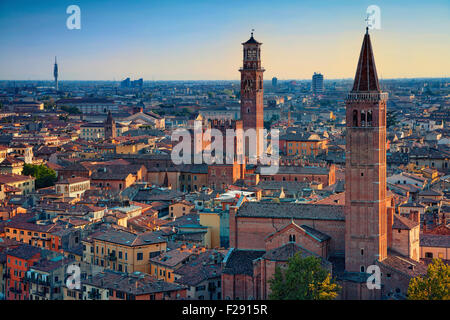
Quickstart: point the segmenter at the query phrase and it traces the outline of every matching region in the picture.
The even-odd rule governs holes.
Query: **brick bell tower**
[[[263,72],[265,71],[261,66],[261,44],[254,39],[252,31],[250,39],[247,42],[243,43],[243,67],[239,70],[241,73],[241,119],[243,122],[243,130],[251,129],[251,128],[256,130],[256,138],[259,143],[257,143],[256,152],[256,160],[262,153],[262,142],[263,137],[261,132],[264,128],[263,103]],[[249,140],[247,136],[245,139],[245,155],[250,157],[253,155],[249,155]]]
[[[348,95],[346,102],[346,161],[345,182],[346,186],[345,219],[346,230],[345,235],[345,269],[349,272],[366,272],[368,266],[373,265],[376,260],[383,261],[387,255],[387,219],[386,196],[386,109],[387,93],[383,93],[380,89],[368,27],[365,33],[352,90]]]

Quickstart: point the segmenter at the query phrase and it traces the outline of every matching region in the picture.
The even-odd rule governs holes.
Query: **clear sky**
[[[54,56],[58,56],[60,80],[120,80],[126,77],[150,80],[237,80],[240,76],[238,69],[242,62],[242,43],[248,39],[251,29],[255,28],[255,38],[262,43],[262,56],[266,80],[276,76],[280,79],[309,79],[314,72],[322,72],[326,78],[348,78],[354,76],[365,27],[366,7],[377,4],[381,10],[381,30],[372,30],[371,34],[379,78],[427,77],[450,77],[450,0],[204,0],[68,0],[7,0],[0,0],[0,80],[52,80]],[[81,30],[68,30],[66,8],[74,3],[81,8]]]

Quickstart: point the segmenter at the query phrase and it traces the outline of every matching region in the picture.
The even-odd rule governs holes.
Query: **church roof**
[[[291,242],[279,247],[268,251],[262,257],[267,260],[278,261],[288,261],[292,257],[298,252],[301,257],[304,258],[311,256],[313,256],[320,259],[322,266],[327,267],[331,266],[331,263],[322,257],[313,252],[308,250],[301,246],[295,243]]]
[[[331,239],[331,237],[326,234],[319,231],[309,226],[305,225],[304,224],[300,226],[298,225],[293,221],[292,221],[284,227],[272,233],[265,238],[266,241],[271,238],[275,235],[281,233],[282,233],[288,228],[292,226],[302,231],[317,241],[322,242]]]
[[[224,261],[224,267],[221,273],[228,274],[241,274],[253,276],[253,260],[257,259],[264,255],[266,251],[260,250],[249,250],[233,249],[228,254]]]
[[[290,218],[297,219],[320,220],[336,220],[345,221],[344,206],[334,205],[301,204],[291,203],[275,203],[253,202],[245,202],[239,209],[236,216],[239,217],[250,217],[273,218]]]
[[[381,92],[380,88],[376,69],[372,47],[370,37],[367,28],[366,33],[363,41],[359,59],[353,87],[352,92]]]

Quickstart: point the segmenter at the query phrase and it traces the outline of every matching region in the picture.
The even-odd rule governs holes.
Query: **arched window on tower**
[[[368,126],[372,126],[372,112],[370,109],[367,113],[367,124]]]
[[[263,78],[259,77],[259,89],[261,90],[263,86],[262,79]]]
[[[357,127],[358,125],[358,112],[357,110],[353,110],[353,127]]]
[[[361,126],[364,127],[365,125],[366,117],[365,112],[363,109],[361,112]]]

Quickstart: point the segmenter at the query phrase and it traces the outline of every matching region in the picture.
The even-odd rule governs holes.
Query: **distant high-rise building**
[[[140,78],[140,79],[132,81],[131,86],[133,87],[137,87],[142,88],[143,86],[143,78]]]
[[[55,55],[54,71],[54,76],[55,86],[55,90],[58,91],[58,68],[56,56]]]
[[[131,81],[129,77],[122,81],[121,82],[121,87],[126,88],[142,88],[143,86],[143,78],[139,78],[141,79]]]
[[[275,87],[277,86],[277,81],[279,80],[275,77],[273,77],[272,80],[272,86]]]
[[[312,86],[311,86],[313,94],[314,93],[322,93],[324,90],[323,79],[323,75],[319,73],[314,73],[314,74],[312,77]]]
[[[131,81],[129,77],[125,79],[126,80],[121,81],[121,87],[127,88],[131,86],[130,85]]]

